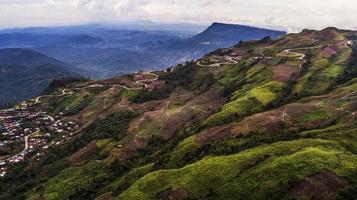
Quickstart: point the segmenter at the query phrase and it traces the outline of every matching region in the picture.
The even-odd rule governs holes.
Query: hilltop
[[[356,199],[357,173],[357,32],[328,28],[320,31],[306,30],[300,33],[284,35],[276,39],[266,37],[260,40],[241,42],[230,48],[216,50],[195,61],[189,62],[161,71],[149,73],[137,73],[105,80],[77,82],[71,81],[55,84],[51,93],[28,102],[36,108],[46,108],[51,115],[62,116],[62,121],[74,121],[81,126],[70,138],[54,137],[48,150],[40,148],[29,155],[24,163],[10,167],[8,176],[1,180],[0,199],[95,199],[275,199]]]

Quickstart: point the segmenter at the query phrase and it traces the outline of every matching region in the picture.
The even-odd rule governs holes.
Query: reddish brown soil
[[[106,194],[101,196],[97,199],[102,200],[112,200],[113,199],[112,194]]]
[[[352,112],[356,112],[357,110],[357,101],[353,101],[355,102],[350,103],[348,107],[348,111],[349,110]]]
[[[138,149],[144,149],[148,144],[150,138],[146,137],[144,137],[132,136],[128,141],[122,148],[118,149],[116,149],[117,152],[113,154],[120,160],[127,160],[133,156],[134,156]]]
[[[106,79],[98,81],[99,84],[104,84],[102,85],[109,84],[118,84],[128,82],[130,82],[130,79],[128,77],[122,76],[120,77],[115,77],[108,79]]]
[[[337,42],[336,41],[336,46],[344,46],[348,44],[348,40],[341,40]]]
[[[46,199],[42,196],[35,196],[37,197],[32,197],[32,199],[30,200],[44,200]]]
[[[153,121],[157,118],[161,117],[163,114],[164,113],[160,110],[156,110],[158,111],[152,111],[144,113],[143,115],[137,118],[133,121],[130,124],[128,131],[130,133],[134,133],[134,132],[145,124],[149,123]]]
[[[320,41],[330,41],[335,39],[337,35],[336,29],[334,28],[327,28],[323,30],[318,32],[313,33],[312,37],[315,39],[319,40]]]
[[[185,106],[183,106],[179,112],[172,115],[165,123],[161,133],[160,134],[163,139],[166,140],[170,139],[176,131],[183,127],[186,123],[194,119],[201,119],[209,116],[209,114],[213,112],[219,108],[225,102],[225,98],[222,97],[216,89],[211,89],[195,97],[191,100],[187,102]],[[152,112],[146,113],[143,115],[150,115],[151,118],[156,118],[162,115],[162,109],[170,103],[170,99],[163,101],[160,107],[160,110]],[[194,109],[195,106],[201,106],[206,105],[203,110],[199,109]],[[139,121],[148,121],[143,119],[139,119]],[[189,95],[188,97],[194,97]],[[175,99],[172,100],[175,101]]]
[[[164,127],[161,133],[160,134],[163,139],[166,140],[170,139],[174,134],[177,131],[182,127],[184,126],[184,124],[193,119],[194,119],[196,111],[188,107],[186,107],[179,112],[170,117],[165,123]]]
[[[70,161],[74,164],[79,164],[86,161],[90,159],[93,154],[97,151],[97,148],[95,144],[94,143],[90,143],[85,147],[79,150],[70,156]]]
[[[199,95],[195,96],[194,94],[190,93],[183,97],[176,99],[176,96],[172,95],[169,99],[163,100],[160,104],[156,104],[159,110],[147,112],[140,117],[134,120],[131,124],[129,129],[129,133],[133,133],[146,123],[150,123],[151,120],[155,120],[160,116],[164,121],[164,126],[159,134],[163,140],[168,140],[173,137],[175,133],[179,130],[187,123],[193,120],[203,119],[208,117],[212,112],[214,112],[221,107],[224,103],[226,99],[222,97],[217,89],[212,88]],[[151,135],[141,136],[137,136],[133,134],[131,136],[121,149],[119,153],[119,158],[123,160],[127,159],[134,155],[137,149],[145,149],[154,134],[153,132]],[[165,112],[165,107],[172,103],[171,101],[177,102],[179,100],[187,101],[185,105],[181,107],[179,111],[173,114],[168,117],[162,117]],[[191,101],[187,99],[192,98]]]
[[[282,120],[284,116],[282,116],[284,108],[282,106],[282,108],[270,111],[257,114],[254,115],[234,125],[232,129],[232,134],[237,135],[245,135],[251,133],[273,133],[282,130],[284,123]]]
[[[148,81],[144,84],[147,84],[147,88],[149,91],[153,91],[153,90],[162,88],[165,84],[165,81],[157,80],[153,81]]]
[[[224,71],[224,67],[218,66],[210,66],[209,69],[210,73],[216,78],[218,78]]]
[[[337,193],[342,190],[346,189],[348,182],[343,178],[330,171],[322,171],[322,172],[306,178],[302,181],[294,186],[289,192],[289,196],[294,197],[312,199],[327,200],[331,200],[335,199]]]
[[[337,49],[338,48],[332,47],[326,47],[320,52],[320,56],[325,58],[329,58],[336,53]]]
[[[241,56],[242,57],[248,55],[247,51],[243,49],[234,49],[234,52],[231,54],[234,56]]]
[[[294,104],[289,104],[288,109],[287,108],[286,112],[289,118],[297,119],[298,118],[303,116],[304,115],[317,108],[317,106],[316,104],[308,103],[292,103]]]
[[[200,145],[204,145],[214,141],[219,140],[226,137],[231,134],[231,128],[233,127],[226,125],[228,126],[224,126],[216,127],[208,129],[197,135],[195,142]]]
[[[178,200],[187,199],[185,198],[189,197],[189,193],[187,189],[183,188],[180,188],[175,190],[169,189],[168,189],[158,194],[158,199],[163,200]]]
[[[173,136],[175,132],[181,128],[188,122],[195,119],[198,120],[208,117],[211,113],[215,111],[224,104],[225,100],[219,93],[217,89],[209,89],[209,90],[193,98],[192,100],[188,101],[186,105],[177,113],[172,116],[166,121],[163,129],[160,135],[161,135],[164,140],[168,140]],[[194,109],[195,106],[201,107],[202,105],[206,105],[202,108],[198,109]]]
[[[291,80],[293,80],[297,78],[300,71],[301,71],[300,66],[289,64],[281,64],[283,65],[278,65],[278,66],[273,68],[273,80],[280,82],[285,83]]]

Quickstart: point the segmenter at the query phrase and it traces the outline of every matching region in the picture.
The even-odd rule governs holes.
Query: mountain
[[[214,23],[201,33],[193,37],[192,40],[200,44],[207,43],[211,43],[225,47],[228,47],[241,41],[251,40],[253,38],[262,38],[270,36],[272,38],[276,38],[286,33],[282,31],[276,31],[265,29],[248,26],[231,24]]]
[[[29,110],[46,111],[49,116],[56,116],[56,121],[37,125],[42,131],[35,133],[38,142],[21,163],[3,166],[9,170],[7,174],[0,182],[0,199],[140,199],[327,199],[356,199],[357,177],[357,32],[330,28],[319,31],[306,30],[296,34],[288,34],[276,39],[266,38],[259,40],[242,42],[232,47],[214,51],[195,61],[184,63],[168,69],[151,73],[136,73],[104,80],[81,82],[68,82],[52,89],[47,98],[37,102],[31,102]],[[78,124],[77,128],[67,125],[58,132],[51,123],[59,124]],[[44,120],[41,116],[37,121]]]
[[[90,33],[94,33],[98,30],[114,30],[137,31],[146,31],[153,32],[151,31],[168,32],[177,32],[183,34],[187,33],[191,33],[195,34],[200,32],[207,28],[207,25],[184,23],[163,23],[147,21],[135,21],[131,22],[108,23],[94,24],[79,25],[69,26],[45,27],[14,28],[10,29],[0,30],[0,32],[5,33],[15,33],[13,32],[21,33],[44,34],[71,34]]]
[[[141,70],[149,71],[156,70],[179,63],[198,58],[209,52],[219,48],[231,46],[242,40],[259,39],[268,36],[274,38],[283,34],[283,32],[262,29],[244,26],[215,23],[202,33],[198,34],[203,28],[202,26],[185,24],[163,24],[144,22],[135,22],[137,23],[125,24],[87,25],[82,26],[14,29],[0,31],[0,48],[29,48],[69,64],[79,70],[75,71],[84,76],[89,76],[97,78],[101,78],[112,77]]]
[[[100,38],[91,36],[84,34],[69,35],[49,34],[43,34],[21,33],[0,33],[0,46],[3,48],[29,47],[40,46],[45,46],[58,44],[65,45],[98,45],[105,41]]]
[[[152,50],[153,54],[159,54],[163,60],[167,59],[165,63],[166,66],[186,61],[193,60],[197,59],[210,52],[220,48],[224,48],[232,46],[242,41],[252,40],[259,39],[266,37],[277,38],[286,33],[286,32],[265,29],[241,25],[229,24],[218,23],[214,23],[202,32],[198,34],[191,37],[178,40],[166,43],[159,46]],[[165,51],[167,55],[165,56]]]
[[[57,60],[31,50],[21,49],[0,49],[0,104],[21,101],[39,95],[43,90],[47,88],[49,84],[53,79],[74,76],[79,76],[74,73],[66,69],[71,67]]]

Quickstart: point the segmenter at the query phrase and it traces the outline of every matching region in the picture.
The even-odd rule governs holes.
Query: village
[[[62,121],[62,113],[52,116],[36,104],[31,104],[24,102],[14,108],[4,110],[0,110],[0,177],[4,177],[7,173],[10,165],[22,162],[28,158],[35,159],[39,159],[42,154],[53,145],[60,145],[72,138],[74,131],[80,127],[75,121]]]

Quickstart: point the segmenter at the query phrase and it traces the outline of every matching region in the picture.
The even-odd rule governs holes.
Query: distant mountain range
[[[20,101],[39,95],[43,90],[47,88],[50,83],[53,79],[64,77],[79,76],[70,70],[73,68],[71,66],[62,62],[37,52],[31,50],[21,49],[1,49],[0,52],[0,104]]]
[[[140,70],[156,70],[190,60],[199,58],[205,54],[218,48],[229,47],[243,40],[259,39],[268,36],[275,38],[285,33],[283,32],[257,28],[247,26],[215,23],[202,32],[204,28],[200,25],[180,24],[161,24],[145,22],[139,22],[131,24],[88,25],[67,27],[12,29],[0,31],[0,48],[29,48],[74,66],[72,70],[77,72],[84,76],[89,76],[97,78],[111,77]]]
[[[155,52],[159,52],[163,51],[167,52],[168,56],[171,56],[165,64],[168,65],[175,63],[176,64],[181,62],[199,58],[208,53],[219,48],[226,48],[234,45],[242,41],[252,40],[259,39],[266,37],[276,38],[286,33],[284,32],[265,29],[247,26],[239,25],[228,24],[218,23],[214,23],[204,31],[198,34],[188,38],[181,39],[167,43],[157,47]],[[165,54],[164,52],[161,54]]]
[[[239,25],[215,23],[199,34],[194,34],[191,30],[200,30],[187,25],[177,25],[189,28],[187,31],[166,31],[171,25],[163,25],[161,31],[159,25],[155,24],[151,26],[147,23],[141,30],[137,24],[131,26],[99,25],[78,26],[70,27],[15,29],[0,31],[0,48],[6,48],[0,51],[0,82],[2,86],[0,90],[0,103],[19,101],[35,96],[45,89],[54,78],[73,76],[77,74],[84,76],[90,76],[95,78],[112,77],[141,70],[149,71],[162,69],[180,63],[199,58],[207,53],[219,48],[230,47],[243,40],[259,39],[265,37],[275,38],[281,36],[284,32]],[[153,32],[154,28],[159,29]],[[135,28],[140,30],[131,30]]]

